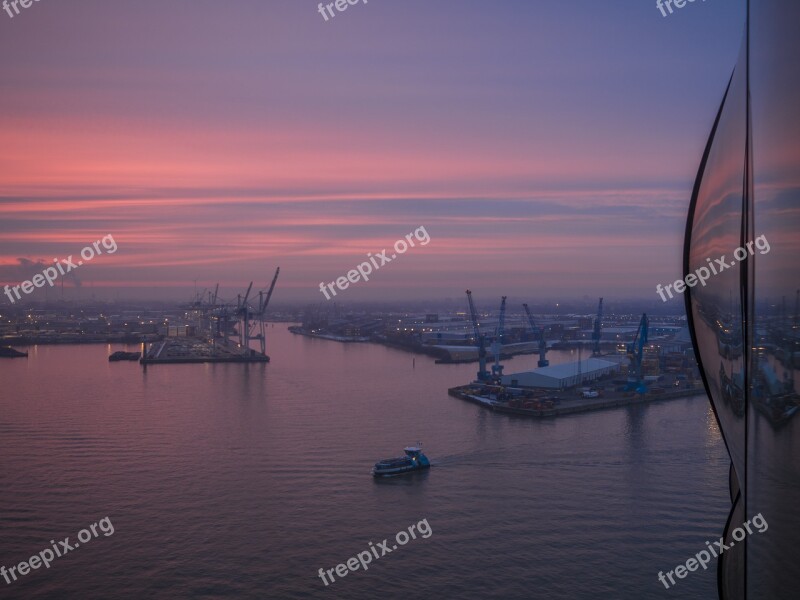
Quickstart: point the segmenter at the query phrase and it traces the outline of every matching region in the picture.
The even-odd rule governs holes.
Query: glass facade
[[[704,381],[731,458],[730,488],[732,507],[724,532],[727,549],[719,559],[719,589],[721,599],[795,599],[800,591],[800,572],[793,563],[800,530],[800,397],[797,392],[797,371],[800,367],[800,122],[800,80],[798,76],[800,5],[796,0],[761,0],[750,3],[747,29],[738,60],[712,131],[699,169],[687,223],[684,260],[685,272],[707,275],[704,281],[686,290],[687,310]],[[763,533],[736,535],[757,514],[770,525]]]

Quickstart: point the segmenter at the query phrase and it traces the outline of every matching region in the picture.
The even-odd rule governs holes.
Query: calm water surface
[[[540,422],[496,415],[448,396],[445,389],[472,379],[476,365],[435,365],[431,359],[401,352],[375,345],[348,345],[294,336],[281,323],[268,330],[270,365],[157,365],[144,369],[137,363],[107,363],[107,354],[123,346],[42,346],[31,348],[29,359],[0,360],[0,565],[13,566],[63,538],[109,516],[115,534],[99,537],[8,585],[0,577],[0,597],[29,599],[292,598],[404,599],[473,598],[597,599],[716,598],[714,570],[695,572],[667,591],[656,577],[705,548],[704,541],[717,538],[727,515],[727,456],[706,399],[701,397]],[[320,568],[328,569],[425,518],[434,534],[417,539],[326,587],[317,575]],[[396,455],[419,439],[436,465],[426,474],[377,482],[368,473],[375,460]],[[529,356],[507,361],[506,372],[531,368],[537,358]],[[553,363],[570,359],[567,353],[552,353]]]

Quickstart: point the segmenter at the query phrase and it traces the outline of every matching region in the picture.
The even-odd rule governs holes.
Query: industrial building
[[[591,382],[599,378],[619,371],[621,366],[618,362],[604,358],[596,358],[592,357],[579,361],[543,367],[530,371],[502,376],[501,384],[513,387],[532,387],[552,389],[564,389]]]

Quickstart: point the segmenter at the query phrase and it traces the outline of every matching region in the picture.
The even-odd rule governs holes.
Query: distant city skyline
[[[120,247],[113,256],[101,256],[78,272],[84,296],[182,299],[196,286],[237,290],[252,280],[264,288],[277,266],[282,268],[275,301],[320,301],[320,287],[417,227],[425,226],[433,241],[348,290],[343,303],[457,297],[469,286],[492,303],[499,293],[527,298],[654,297],[656,284],[679,278],[686,211],[699,158],[741,44],[744,3],[704,3],[665,19],[646,1],[599,5],[585,0],[549,6],[528,3],[370,2],[326,24],[311,1],[273,4],[245,0],[222,11],[213,2],[117,4],[78,0],[67,5],[52,2],[0,23],[0,82],[0,284],[16,285],[33,274],[30,262],[50,264],[111,233]],[[45,300],[40,288],[29,299]]]

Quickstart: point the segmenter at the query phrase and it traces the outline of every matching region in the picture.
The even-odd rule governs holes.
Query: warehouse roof
[[[563,379],[575,376],[578,372],[578,361],[565,363],[538,368],[533,371],[527,372],[557,379]],[[596,358],[589,358],[581,361],[580,369],[583,374],[589,373],[618,366],[618,362],[614,361]],[[514,377],[514,374],[507,377]]]

